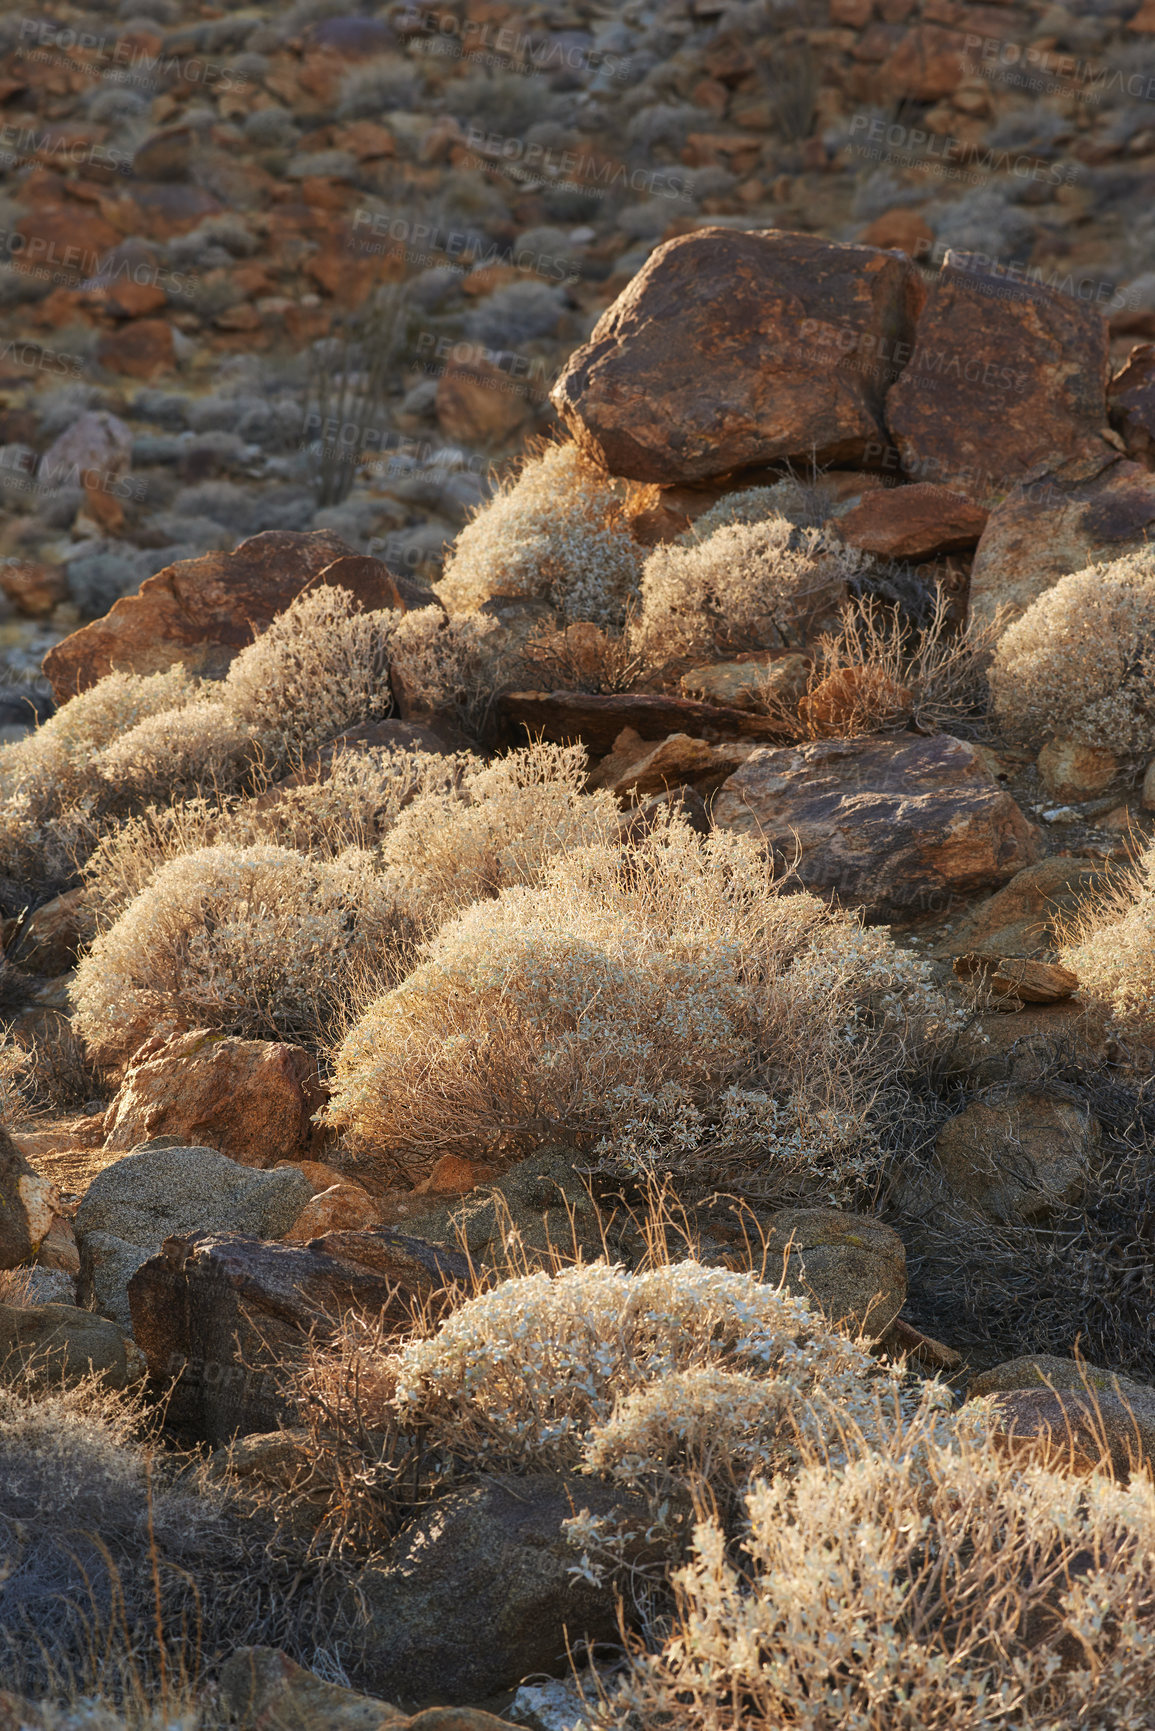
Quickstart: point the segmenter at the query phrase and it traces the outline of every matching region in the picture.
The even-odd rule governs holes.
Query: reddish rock
[[[107,283],[99,282],[81,292],[85,304],[114,318],[125,319],[141,318],[158,311],[166,305],[167,297],[164,289],[154,282],[138,282],[129,277],[122,277]]]
[[[143,380],[149,380],[173,368],[176,360],[172,327],[165,320],[140,318],[109,332],[102,337],[97,347],[97,358],[100,364],[112,372]]]
[[[615,474],[666,485],[697,482],[735,470],[789,458],[857,464],[880,442],[883,396],[896,356],[909,353],[924,291],[914,267],[896,255],[775,230],[752,233],[707,228],[662,245],[596,325],[589,342],[573,354],[551,396],[555,407],[581,446]]]
[[[1155,524],[1155,477],[1146,468],[1122,458],[1088,465],[1091,475],[1044,474],[1012,491],[993,508],[975,554],[970,580],[969,603],[971,617],[980,623],[989,622],[1001,606],[1009,609],[1008,623],[1063,576],[1095,563],[1112,561],[1149,543]]]
[[[886,400],[886,420],[904,472],[916,480],[938,482],[984,502],[1038,468],[1107,454],[1105,441],[1108,332],[1100,312],[1076,299],[1041,286],[985,274],[978,256],[948,253],[919,319],[914,351]]]
[[[467,444],[505,442],[531,417],[532,408],[527,398],[506,372],[482,359],[468,366],[448,365],[437,384],[436,411],[438,425],[447,438]]]
[[[1005,882],[1038,855],[1038,836],[1009,794],[993,781],[974,746],[950,737],[914,738],[907,736],[818,741],[786,749],[756,749],[714,797],[713,823],[761,840],[784,862],[800,849],[798,875],[808,888],[837,896],[843,904],[862,908],[872,920],[948,909],[956,896]]]
[[[1112,752],[1065,738],[1056,738],[1047,742],[1038,753],[1037,766],[1041,782],[1053,798],[1064,802],[1089,800],[1105,792],[1120,772],[1120,762]]]
[[[205,677],[222,677],[234,656],[305,590],[322,583],[349,588],[368,610],[390,606],[405,589],[378,560],[351,558],[349,549],[332,531],[267,531],[243,541],[233,552],[214,552],[169,566],[144,582],[137,594],[119,599],[107,614],[56,644],[45,658],[44,669],[58,701],[86,689],[114,668],[148,674],[181,662]]]
[[[352,1310],[402,1327],[410,1322],[414,1307],[446,1281],[428,1270],[440,1266],[430,1246],[424,1264],[419,1255],[399,1254],[386,1273],[328,1253],[318,1242],[305,1248],[235,1235],[167,1237],[160,1252],[139,1266],[127,1285],[133,1335],[146,1356],[151,1376],[166,1387],[178,1377],[167,1412],[170,1422],[212,1443],[223,1443],[234,1435],[275,1429],[292,1415],[283,1381],[308,1348],[310,1338],[324,1339],[341,1316]]]
[[[881,68],[881,82],[888,96],[897,101],[932,102],[950,95],[957,89],[965,74],[966,36],[935,23],[919,24],[907,31]]]
[[[19,269],[49,269],[53,274],[64,273],[78,281],[95,271],[103,255],[120,241],[122,235],[98,212],[73,203],[38,203],[16,225],[15,236],[19,243],[13,246],[13,261]],[[31,188],[26,184],[22,192],[28,197]]]
[[[1078,978],[1073,972],[1059,965],[1024,957],[1000,958],[972,953],[956,956],[952,969],[959,979],[981,982],[985,990],[995,998],[1004,1000],[1012,1005],[1019,1003],[1051,1004],[1069,999],[1078,987]]]
[[[1141,343],[1133,347],[1125,363],[1112,378],[1108,387],[1108,401],[1111,423],[1123,438],[1129,455],[1149,468],[1155,468],[1155,343]]]
[[[325,1190],[317,1192],[306,1205],[282,1241],[289,1243],[306,1243],[329,1232],[366,1229],[379,1224],[381,1216],[378,1205],[363,1186],[345,1179],[340,1179]]]
[[[198,1030],[172,1036],[154,1036],[135,1052],[105,1120],[105,1147],[126,1152],[156,1138],[173,1138],[184,1145],[210,1147],[245,1166],[267,1168],[297,1156],[307,1157],[322,1148],[326,1136],[311,1120],[326,1102],[315,1059],[303,1048],[286,1043],[244,1039]]]
[[[781,738],[781,731],[767,717],[693,700],[639,693],[597,694],[564,691],[551,693],[533,692],[508,692],[499,699],[499,712],[516,737],[524,731],[531,738],[541,737],[552,742],[583,741],[596,756],[611,752],[620,733],[628,727],[646,741],[663,740],[675,733],[712,741],[743,739],[762,740]]]
[[[988,513],[963,495],[940,486],[925,483],[870,491],[835,523],[836,530],[848,544],[884,558],[920,560],[975,546],[987,522]]]
[[[1093,895],[1101,893],[1109,885],[1109,870],[1100,862],[1056,854],[1022,870],[994,895],[977,905],[962,927],[954,930],[949,949],[939,953],[955,954],[965,951],[999,959],[1015,957],[1044,958],[1055,944],[1055,923]]]
[[[1097,1388],[1090,1390],[1032,1388],[1002,1392],[994,1395],[995,1423],[992,1435],[1008,1454],[1040,1460],[1052,1467],[1085,1475],[1104,1463],[1117,1476],[1126,1480],[1141,1461],[1155,1461],[1155,1390],[1147,1390],[1144,1397]]]
[[[27,617],[40,618],[48,616],[59,602],[66,599],[69,593],[67,575],[63,567],[43,564],[28,560],[14,560],[0,564],[0,590],[17,609]]]

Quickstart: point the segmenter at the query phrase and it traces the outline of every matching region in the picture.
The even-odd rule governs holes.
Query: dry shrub
[[[391,608],[366,613],[350,591],[323,585],[303,593],[233,660],[222,686],[221,700],[238,720],[287,751],[313,748],[352,726],[388,715],[393,704],[389,680],[389,642],[399,615]]]
[[[620,625],[630,596],[636,592],[641,571],[641,552],[629,534],[626,495],[572,445],[556,445],[530,460],[513,482],[497,493],[459,535],[437,591],[452,614],[473,612],[495,597],[534,598],[549,601],[565,619]]]
[[[77,968],[73,991],[75,1026],[97,1061],[123,1064],[146,1036],[203,1027],[229,1034],[317,1043],[330,1032],[348,996],[394,979],[406,931],[390,889],[367,854],[351,851],[331,861],[313,860],[286,848],[256,845],[246,849],[221,844],[184,855],[163,865],[110,928],[100,934]]]
[[[673,814],[631,848],[603,841],[557,857],[543,869],[540,888],[515,888],[467,910],[441,930],[410,977],[370,1007],[337,1053],[332,1116],[368,1147],[381,1146],[419,1172],[448,1149],[489,1159],[519,1157],[549,1139],[597,1141],[605,1158],[638,1174],[678,1168],[712,1181],[735,1171],[770,1193],[802,1191],[843,1200],[873,1173],[878,1158],[865,1122],[882,1074],[902,1070],[906,1042],[913,1052],[945,1023],[945,1007],[922,964],[896,948],[884,931],[868,930],[807,893],[785,894],[754,843],[719,831],[704,839]]]
[[[123,821],[99,842],[82,870],[87,918],[92,931],[107,929],[167,861],[217,843],[242,848],[268,843],[328,862],[350,849],[377,850],[403,808],[423,791],[445,792],[457,785],[466,769],[479,766],[479,760],[466,753],[446,755],[391,747],[334,750],[326,777],[272,785],[255,797],[218,803],[199,796],[168,807],[153,806]]]
[[[431,606],[402,615],[394,627],[390,642],[391,671],[394,682],[416,708],[430,713],[447,712],[471,735],[477,737],[484,728],[505,673],[506,659],[499,622],[489,616],[449,618],[440,607]]]
[[[818,475],[813,480],[790,475],[768,487],[753,487],[728,493],[694,521],[692,529],[681,539],[687,543],[705,540],[719,528],[732,525],[750,525],[776,517],[784,517],[799,527],[821,527],[833,513],[835,505],[834,497]]]
[[[1155,1689],[1155,1484],[1139,1477],[1126,1489],[1102,1477],[1087,1483],[1038,1466],[1012,1467],[996,1445],[962,1436],[912,1452],[903,1444],[834,1467],[817,1461],[793,1477],[755,1485],[746,1499],[748,1531],[736,1553],[716,1519],[699,1524],[692,1560],[674,1576],[678,1613],[658,1652],[633,1658],[625,1682],[602,1704],[596,1720],[604,1728],[662,1724],[679,1731],[805,1726],[820,1731],[994,1731],[1014,1725],[1025,1731],[1144,1731]]]
[[[92,1061],[69,1019],[62,1016],[32,1038],[25,1053],[27,1063],[19,1079],[18,1087],[20,1104],[25,1114],[52,1113],[76,1113],[96,1109],[107,1092],[104,1078]]]
[[[912,724],[924,735],[978,724],[987,702],[986,667],[1002,627],[1001,618],[987,626],[972,625],[959,634],[951,629],[949,599],[939,589],[928,622],[920,629],[872,596],[856,598],[843,605],[837,630],[820,634],[813,646],[807,689],[795,708],[770,695],[760,705],[796,738],[854,737]]]
[[[1118,560],[1067,575],[1037,599],[1002,635],[989,676],[995,711],[1008,737],[1035,748],[1052,734],[1123,756],[1151,755],[1155,747],[1155,549],[1145,547]]]
[[[1058,953],[1062,963],[1078,975],[1081,998],[1118,1032],[1149,1047],[1155,1045],[1155,846],[1149,846],[1137,861],[1134,870],[1105,894],[1088,900],[1077,914],[1064,921]]]
[[[123,809],[163,792],[170,802],[193,797],[208,787],[227,791],[245,781],[260,756],[260,748],[251,728],[235,717],[224,703],[203,697],[179,709],[162,711],[141,721],[96,754],[93,766],[107,785],[109,803]]]
[[[632,618],[629,611],[622,632],[611,631],[581,620],[561,628],[546,628],[528,639],[523,647],[516,676],[519,685],[548,691],[567,690],[601,694],[625,692],[634,688],[643,672],[643,661],[630,650]]]
[[[632,643],[635,651],[656,662],[766,648],[803,646],[819,621],[833,614],[846,599],[848,581],[869,565],[865,556],[817,528],[799,528],[784,516],[773,516],[750,523],[732,522],[687,545],[669,544],[657,547],[647,559],[642,579],[642,604]]]
[[[560,746],[541,742],[488,764],[462,759],[459,773],[428,782],[398,815],[382,846],[382,857],[412,918],[435,926],[448,912],[489,897],[510,886],[534,883],[552,857],[615,833],[619,809],[613,796],[604,790],[585,793],[586,755],[584,746]]]

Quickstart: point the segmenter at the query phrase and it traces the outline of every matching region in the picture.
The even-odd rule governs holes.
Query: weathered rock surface
[[[920,481],[939,482],[983,503],[1042,465],[1051,468],[1074,459],[1100,456],[1109,449],[1100,435],[1107,419],[1108,333],[1103,316],[1074,297],[988,275],[979,256],[948,252],[919,318],[913,355],[887,396],[886,421],[905,472]]]
[[[669,241],[658,249],[596,325],[588,343],[571,357],[551,396],[556,409],[580,445],[615,474],[666,485],[699,482],[722,474],[791,457],[857,464],[880,441],[885,376],[896,355],[909,355],[923,290],[915,269],[901,256],[780,231],[747,232],[707,229]]]
[[[995,1395],[996,1421],[993,1434],[1009,1454],[1041,1459],[1054,1467],[1080,1473],[1090,1472],[1105,1458],[1112,1472],[1126,1480],[1140,1463],[1155,1461],[1155,1391],[1148,1391],[1146,1399],[1098,1388],[1090,1392],[1069,1388],[1053,1392],[1045,1388],[1027,1388]]]
[[[900,1311],[907,1294],[906,1250],[900,1234],[879,1220],[826,1208],[780,1210],[766,1223],[769,1277],[776,1279],[781,1264],[788,1290],[811,1301],[831,1323],[876,1339],[884,1335]]]
[[[315,1243],[305,1248],[237,1235],[201,1235],[168,1237],[159,1253],[142,1263],[129,1282],[128,1292],[134,1336],[147,1357],[150,1375],[165,1384],[178,1377],[169,1409],[171,1422],[212,1443],[223,1443],[236,1434],[275,1429],[290,1415],[281,1375],[303,1354],[312,1330],[322,1336],[340,1315],[353,1310],[407,1324],[414,1305],[434,1290],[438,1278],[413,1255],[403,1279],[401,1255],[394,1256],[385,1275],[366,1265],[329,1254]],[[431,1251],[426,1260],[435,1269],[440,1265]]]
[[[399,1727],[409,1723],[406,1715],[395,1706],[324,1680],[297,1664],[278,1648],[244,1647],[235,1651],[222,1667],[218,1680],[219,1700],[230,1720],[246,1731],[383,1731],[384,1727]]]
[[[1056,855],[1040,860],[1019,872],[1001,889],[977,905],[955,931],[941,953],[971,953],[1000,958],[1045,958],[1051,950],[1055,939],[1054,921],[1073,910],[1080,901],[1106,887],[1109,875],[1103,864],[1084,858]]]
[[[738,742],[715,746],[685,734],[672,734],[656,745],[649,745],[638,736],[624,730],[615,742],[615,751],[600,766],[591,778],[592,786],[607,787],[617,795],[637,800],[672,787],[680,787],[688,783],[720,785],[749,754],[752,745]]]
[[[1079,1359],[1046,1354],[1030,1354],[995,1366],[971,1378],[967,1386],[968,1399],[992,1393],[1019,1390],[1049,1388],[1057,1391],[1094,1392],[1112,1392],[1139,1405],[1155,1403],[1155,1388]]]
[[[1112,752],[1069,739],[1061,738],[1049,741],[1040,750],[1037,763],[1040,778],[1048,793],[1057,800],[1078,802],[1094,798],[1105,791],[1119,773],[1120,764]]]
[[[1039,839],[1011,796],[993,780],[973,746],[950,737],[916,738],[908,736],[817,741],[784,749],[757,748],[714,797],[713,823],[762,840],[783,861],[802,851],[797,871],[807,887],[834,895],[878,919],[948,907],[953,897],[1004,882],[1036,857]]]
[[[197,559],[179,561],[143,581],[137,594],[119,598],[107,614],[53,646],[44,660],[44,670],[59,701],[87,688],[113,669],[151,674],[180,662],[203,676],[220,677],[234,657],[305,589],[325,582],[350,589],[367,608],[395,606],[399,583],[380,561],[351,556],[348,547],[331,531],[308,532],[268,531],[245,539],[233,552],[210,552]]]
[[[12,1268],[31,1260],[59,1214],[59,1203],[56,1187],[47,1179],[38,1174],[5,1130],[0,1126],[0,1268]]]
[[[304,1174],[290,1166],[277,1171],[253,1171],[214,1149],[169,1144],[145,1145],[95,1175],[76,1213],[75,1224],[81,1252],[80,1296],[128,1328],[132,1319],[127,1294],[128,1281],[143,1261],[158,1252],[164,1239],[174,1233],[238,1231],[276,1239],[288,1231],[313,1194]]]
[[[1096,460],[1086,466],[1090,473],[1082,473],[1073,465],[1070,476],[1044,474],[1011,491],[994,506],[975,554],[969,590],[970,617],[978,623],[990,623],[1000,608],[1006,608],[1008,620],[1017,616],[1063,576],[1098,562],[1108,562],[1146,545],[1155,524],[1155,474],[1123,458],[1103,464]]]
[[[313,1157],[325,1144],[325,1132],[312,1121],[326,1099],[314,1057],[302,1047],[280,1042],[233,1038],[202,1029],[173,1036],[154,1036],[136,1051],[105,1119],[105,1147],[128,1151],[156,1138],[172,1139],[185,1145],[216,1149],[244,1166],[267,1169],[279,1161]]]
[[[328,1187],[315,1193],[284,1237],[286,1242],[306,1243],[326,1233],[370,1228],[380,1221],[379,1205],[362,1185],[345,1179],[339,1179]]]
[[[502,694],[497,706],[517,743],[540,736],[552,742],[583,741],[594,754],[610,753],[619,734],[628,727],[645,740],[663,740],[676,733],[714,742],[741,739],[767,740],[781,737],[781,731],[767,717],[692,700],[645,693],[595,694],[567,691],[549,693],[520,691]]]
[[[835,522],[834,529],[846,543],[881,558],[927,560],[943,554],[975,547],[987,523],[988,512],[961,493],[930,483],[872,490]]]
[[[1123,439],[1130,457],[1149,468],[1155,467],[1155,343],[1141,343],[1133,347],[1125,363],[1112,378],[1108,386],[1108,401],[1111,423]]]
[[[1077,974],[1059,965],[1025,957],[998,958],[970,952],[954,958],[953,970],[957,978],[978,982],[996,998],[1022,1003],[1051,1004],[1070,998],[1079,985]]]
[[[779,656],[750,653],[730,661],[709,664],[691,669],[680,680],[681,689],[688,698],[741,710],[755,710],[759,701],[771,698],[789,705],[795,704],[805,691],[810,663],[805,655],[795,652]]]
[[[143,1378],[146,1371],[144,1356],[115,1323],[88,1310],[61,1303],[45,1303],[23,1308],[0,1304],[0,1376],[18,1366],[31,1369],[37,1377],[47,1381],[75,1382],[96,1374],[108,1388],[123,1389]]]
[[[988,1090],[945,1125],[935,1141],[937,1162],[952,1193],[996,1220],[1010,1222],[1043,1221],[1058,1209],[1080,1199],[1087,1181],[1090,1162],[1099,1139],[1099,1126],[1085,1107],[1036,1087],[1011,1085]]]
[[[617,1630],[612,1591],[595,1587],[570,1572],[579,1555],[566,1541],[562,1524],[584,1508],[637,1534],[649,1527],[641,1500],[594,1480],[537,1474],[504,1480],[494,1478],[441,1497],[399,1535],[379,1569],[365,1569],[354,1584],[366,1639],[361,1668],[372,1688],[401,1703],[437,1696],[463,1702],[484,1698],[534,1673],[568,1674],[567,1638],[571,1649],[584,1638],[613,1640]]]

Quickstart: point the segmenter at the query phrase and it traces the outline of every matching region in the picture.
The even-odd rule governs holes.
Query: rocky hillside
[[[721,1726],[1152,1731],[1155,1693],[1155,997],[1155,347],[1155,274],[1146,275],[1155,10],[843,0],[817,7],[542,8],[186,8],[155,0],[150,14],[56,11],[1,20],[7,185],[3,454],[6,731],[0,755],[0,1703],[16,1725],[448,1731],[721,1731]]]

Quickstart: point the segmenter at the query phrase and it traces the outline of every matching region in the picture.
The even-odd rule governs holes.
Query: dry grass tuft
[[[1102,895],[1093,898],[1063,924],[1058,954],[1062,963],[1078,975],[1081,996],[1116,1032],[1149,1048],[1155,1044],[1155,845],[1148,847],[1136,863],[1135,869]]]

